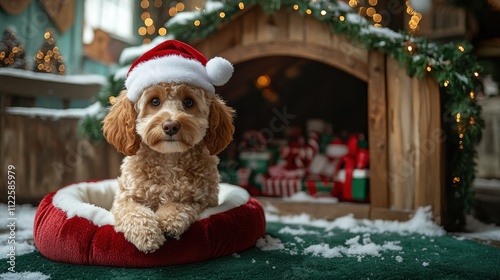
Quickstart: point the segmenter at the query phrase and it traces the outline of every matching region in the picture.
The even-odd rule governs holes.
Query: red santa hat
[[[202,54],[191,46],[179,41],[173,40],[167,40],[140,56],[131,66],[129,70],[125,81],[125,85],[127,89],[127,96],[134,104],[138,100],[142,92],[146,87],[163,82],[186,83],[202,88],[214,95],[215,91],[214,86],[219,86],[223,85],[231,78],[233,71],[233,67],[231,63],[225,59],[220,57],[215,57],[209,60]]]

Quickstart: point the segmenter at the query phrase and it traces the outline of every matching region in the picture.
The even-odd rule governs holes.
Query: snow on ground
[[[338,203],[338,198],[332,197],[314,197],[302,191],[298,191],[300,192],[295,193],[289,197],[286,197],[282,199],[285,201],[300,202],[304,202],[325,203]]]
[[[335,229],[340,229],[348,231],[352,233],[397,233],[402,235],[406,235],[414,233],[429,236],[440,236],[445,234],[444,230],[432,221],[432,215],[429,207],[425,207],[417,210],[412,219],[405,222],[393,221],[377,220],[357,219],[351,214],[338,218],[333,221],[329,221],[322,219],[314,219],[310,216],[306,214],[302,214],[293,216],[281,216],[272,212],[266,212],[266,220],[269,221],[297,225],[307,225],[315,227],[323,228],[328,231]]]
[[[380,253],[392,251],[397,254],[393,259],[398,262],[403,262],[404,258],[400,254],[404,254],[404,249],[398,240],[386,241],[378,244],[370,239],[371,234],[389,233],[398,234],[402,236],[413,234],[421,235],[422,238],[446,235],[446,231],[432,221],[432,213],[430,207],[425,207],[418,209],[410,220],[403,222],[396,221],[378,220],[357,219],[351,214],[329,221],[322,219],[315,219],[306,214],[290,216],[281,216],[275,207],[267,205],[265,209],[267,221],[287,224],[278,231],[279,234],[286,234],[294,236],[295,242],[288,242],[284,243],[278,238],[267,235],[257,242],[257,247],[264,251],[275,250],[282,250],[291,254],[307,254],[323,258],[352,257],[360,261],[367,256],[384,258]],[[471,233],[464,233],[456,240],[463,240],[467,238],[494,240],[500,240],[500,228],[493,225],[486,225],[469,216],[467,229]],[[304,240],[299,236],[308,235],[321,235],[332,236],[335,229],[357,234],[355,236],[344,241],[344,244],[334,246],[325,243],[315,244],[303,248]],[[429,266],[429,262],[423,262],[422,266]],[[305,229],[304,226],[312,227],[317,229]]]
[[[44,274],[40,272],[29,272],[11,273],[10,272],[6,273],[0,274],[0,280],[6,279],[13,280],[43,280],[50,279],[50,276]]]
[[[273,238],[273,237],[269,235],[265,235],[264,237],[257,240],[256,247],[263,251],[280,250],[285,248],[283,244],[280,239],[276,238]]]
[[[18,256],[33,252],[36,248],[33,244],[33,226],[36,207],[29,205],[16,205],[15,210],[15,216],[8,216],[7,205],[5,204],[0,204],[0,259],[6,257],[10,250],[11,245],[8,240],[15,240],[16,257]],[[15,224],[15,228],[10,229],[9,225],[12,221]],[[15,230],[13,235],[11,229],[15,229]],[[16,218],[14,219],[10,219],[8,218]],[[12,239],[8,238],[12,236]]]
[[[399,241],[387,241],[382,244],[377,244],[372,241],[369,233],[364,233],[362,240],[360,234],[354,237],[345,241],[344,245],[341,245],[332,247],[328,244],[323,243],[315,245],[312,245],[304,249],[304,254],[311,254],[314,256],[320,256],[326,258],[333,258],[346,256],[349,257],[356,257],[358,261],[367,256],[381,257],[381,252],[390,251],[401,251],[403,248],[399,245]]]
[[[418,234],[424,236],[441,236],[447,233],[432,221],[432,213],[430,207],[420,208],[409,221],[404,222],[379,220],[355,219],[352,214],[340,217],[332,221],[328,221],[323,219],[315,219],[306,214],[291,216],[280,216],[275,208],[266,208],[266,220],[269,222],[278,222],[287,224],[277,232],[279,233],[293,235],[296,242],[283,243],[280,239],[267,235],[257,242],[257,247],[264,251],[273,250],[282,250],[291,254],[306,254],[326,258],[351,257],[355,258],[359,261],[368,256],[375,257],[382,257],[381,253],[387,251],[402,252],[403,248],[398,240],[388,241],[381,243],[377,243],[371,240],[371,234],[386,233],[395,233],[401,235]],[[303,239],[298,236],[307,235],[322,235],[331,236],[334,229],[346,231],[357,235],[345,241],[343,245],[332,246],[326,243],[314,244],[304,248],[302,247]],[[317,230],[308,230],[303,227],[306,226],[317,228]],[[395,261],[402,262],[403,258],[398,255]]]

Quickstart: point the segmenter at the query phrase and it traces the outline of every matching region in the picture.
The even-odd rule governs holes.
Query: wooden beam
[[[356,219],[368,219],[369,217],[370,208],[369,204],[355,203],[348,203],[344,202],[338,203],[305,202],[288,201],[281,198],[261,197],[256,198],[262,203],[264,207],[271,205],[279,210],[279,215],[298,215],[305,213],[316,219],[323,219],[332,220],[352,213]]]
[[[368,82],[368,67],[366,63],[353,57],[346,56],[345,54],[337,50],[324,46],[303,43],[296,41],[269,41],[237,46],[233,48],[229,48],[220,53],[208,55],[213,56],[217,55],[225,58],[235,64],[257,58],[268,56],[288,56],[304,58],[324,63],[339,69],[352,75],[363,81]]]

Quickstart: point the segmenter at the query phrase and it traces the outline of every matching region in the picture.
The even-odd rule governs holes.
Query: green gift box
[[[272,157],[272,153],[267,151],[258,152],[244,151],[246,152],[241,152],[239,157],[241,166],[249,168],[258,173],[267,173],[268,168]]]
[[[341,183],[338,185],[342,185],[341,195],[345,200],[366,201],[369,199],[369,169],[352,169],[352,182],[346,182],[346,177],[345,170],[341,169],[337,174],[335,181]]]

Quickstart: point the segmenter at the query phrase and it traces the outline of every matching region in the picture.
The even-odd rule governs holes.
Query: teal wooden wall
[[[75,17],[73,24],[68,30],[63,33],[59,32],[42,5],[39,0],[33,0],[24,11],[16,15],[7,14],[4,10],[0,8],[0,36],[8,26],[13,26],[16,30],[18,38],[24,45],[26,59],[28,63],[29,70],[33,70],[34,64],[33,58],[44,42],[44,34],[48,28],[52,29],[56,38],[56,42],[64,59],[64,63],[66,67],[66,75],[89,74],[98,74],[106,77],[114,73],[118,65],[111,65],[102,63],[85,57],[83,53],[83,41],[82,37],[83,33],[84,7],[85,1],[76,0]],[[36,107],[53,108],[63,108],[62,101],[52,97],[43,97],[36,100]],[[70,108],[89,106],[93,101],[83,101],[75,100],[70,103]],[[134,26],[138,26],[140,19],[140,15],[130,19],[134,21]],[[139,1],[137,1],[135,13],[139,14],[141,10]],[[140,44],[141,40],[139,35],[136,33],[136,43]]]
[[[48,28],[52,28],[56,37],[56,43],[59,47],[67,70],[66,74],[78,74],[82,73],[82,30],[84,1],[76,1],[75,19],[72,27],[62,34],[57,29],[45,11],[40,2],[35,0],[31,2],[27,8],[18,15],[9,15],[0,8],[0,33],[4,31],[7,26],[15,26],[19,40],[24,44],[26,57],[31,71],[34,64],[32,58],[43,44],[44,40],[43,35]]]

